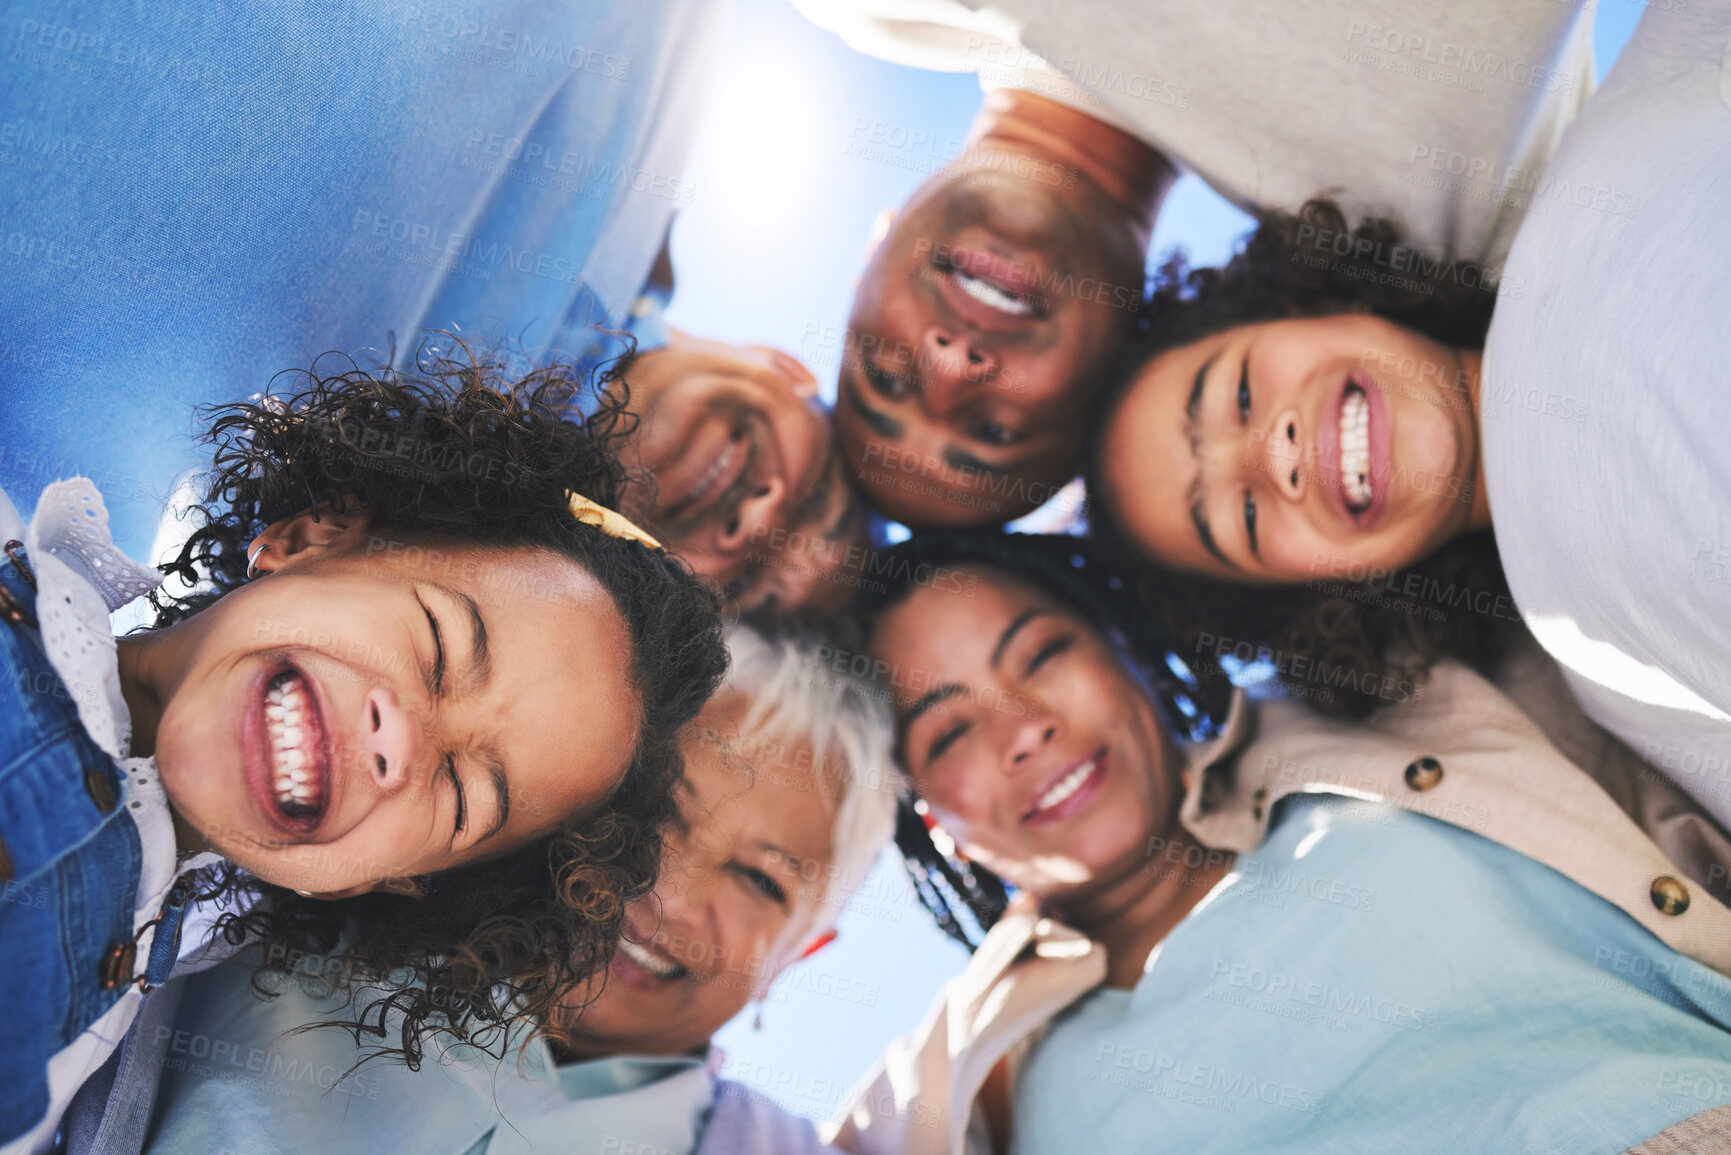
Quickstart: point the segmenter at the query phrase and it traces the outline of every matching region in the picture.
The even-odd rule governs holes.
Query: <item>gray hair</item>
[[[905,791],[904,779],[892,756],[893,730],[889,712],[871,683],[828,667],[821,657],[826,650],[811,639],[790,636],[767,637],[747,625],[735,624],[726,633],[731,659],[727,688],[746,694],[748,705],[739,733],[790,747],[808,742],[812,751],[811,772],[839,788],[832,837],[834,856],[813,936],[834,927],[853,892],[859,887],[894,831],[897,800]]]

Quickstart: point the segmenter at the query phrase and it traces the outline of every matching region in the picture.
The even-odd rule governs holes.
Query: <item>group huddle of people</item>
[[[856,285],[833,395],[789,353],[670,329],[671,230],[729,16],[720,0],[464,0],[441,7],[310,4],[96,11],[44,0],[20,8],[0,88],[0,642],[1,1152],[795,1153],[1731,1151],[1731,519],[1730,388],[1731,2],[1650,3],[1609,73],[1595,81],[1591,6],[1543,0],[999,0],[793,0],[856,50],[910,67],[978,73],[983,99],[964,145],[879,224]],[[827,1120],[807,1120],[724,1076],[713,1036],[825,945],[886,847],[899,852],[922,907],[971,958]],[[1162,202],[1192,173],[1256,221],[1218,268],[1149,257]]]

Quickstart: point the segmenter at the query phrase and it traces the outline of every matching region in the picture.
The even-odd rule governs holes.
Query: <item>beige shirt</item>
[[[1235,703],[1222,737],[1190,752],[1190,786],[1181,809],[1181,822],[1205,847],[1250,852],[1263,841],[1273,803],[1293,792],[1327,792],[1399,806],[1474,831],[1552,868],[1619,907],[1673,948],[1723,973],[1731,973],[1731,909],[1701,890],[1608,793],[1546,738],[1542,729],[1508,697],[1466,667],[1449,662],[1435,667],[1419,701],[1387,708],[1363,723],[1327,719],[1285,700]],[[1052,1016],[1106,978],[1105,948],[1036,910],[1024,895],[988,935],[964,972],[949,983],[920,1027],[892,1045],[831,1126],[835,1145],[855,1153],[972,1153],[992,1150],[974,1101],[990,1070],[1007,1055],[1013,1065]],[[1731,1112],[1715,1111],[1687,1120],[1651,1143],[1671,1142],[1679,1128],[1731,1139]]]
[[[1593,89],[1592,4],[1533,0],[1017,0],[794,0],[801,11],[858,50],[913,67],[977,73],[985,88],[1020,88],[1069,105],[1144,140],[1242,208],[1295,210],[1312,196],[1332,191],[1352,219],[1370,211],[1399,219],[1409,243],[1422,252],[1481,264],[1496,280],[1515,234],[1527,216],[1550,208],[1540,180],[1566,126]],[[1412,275],[1409,256],[1387,255],[1390,276]]]

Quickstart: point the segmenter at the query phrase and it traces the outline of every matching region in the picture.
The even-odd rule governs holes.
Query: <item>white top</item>
[[[121,693],[116,646],[109,614],[160,585],[161,575],[129,560],[112,545],[104,501],[90,480],[76,477],[44,488],[28,531],[10,499],[0,490],[0,540],[22,539],[37,580],[37,613],[46,655],[68,691],[92,740],[117,761],[124,775],[121,797],[138,829],[143,861],[134,915],[135,933],[156,916],[176,876],[216,861],[209,853],[178,862],[171,812],[153,758],[129,758],[130,718]],[[60,1119],[79,1086],[106,1061],[136,1017],[142,996],[135,984],[103,1015],[49,1062],[50,1109],[37,1127],[5,1146],[0,1155],[49,1150]],[[147,959],[155,928],[138,938],[138,959]]]
[[[1507,268],[1527,285],[1523,296],[1500,302],[1488,337],[1481,402],[1487,492],[1507,577],[1527,625],[1561,665],[1585,711],[1731,827],[1731,453],[1725,446],[1731,427],[1731,220],[1726,213],[1731,161],[1731,2],[1705,0],[1687,5],[1651,6],[1600,90],[1565,136],[1550,169],[1558,192],[1518,237]]]
[[[1370,209],[1399,218],[1416,248],[1498,269],[1521,220],[1536,203],[1533,186],[1569,120],[1592,90],[1591,5],[1541,0],[1292,0],[989,0],[976,9],[956,0],[793,0],[804,13],[860,51],[914,67],[978,73],[984,86],[1027,88],[1126,129],[1193,171],[1239,207],[1293,210],[1318,193],[1332,190],[1352,218]]]

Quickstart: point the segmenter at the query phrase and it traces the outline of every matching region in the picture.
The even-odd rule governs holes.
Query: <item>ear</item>
[[[247,548],[255,571],[260,574],[276,572],[352,537],[363,535],[370,529],[370,513],[359,509],[340,511],[325,502],[318,507],[277,521],[256,536]]]
[[[337,891],[317,892],[309,896],[322,901],[336,901],[378,892],[393,894],[417,900],[425,896],[418,883],[413,877],[390,877],[369,883],[364,883]]]
[[[875,218],[867,239],[862,258],[862,268],[869,266],[893,226],[899,210],[893,207],[882,209]]]

